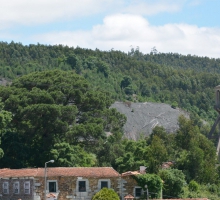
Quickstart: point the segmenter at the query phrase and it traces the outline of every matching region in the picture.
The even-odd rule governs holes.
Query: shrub
[[[112,189],[102,188],[104,189],[102,189],[93,196],[92,200],[120,200],[118,194]]]
[[[196,181],[192,180],[192,182],[191,180],[188,186],[189,190],[192,191],[197,192],[199,189],[199,185]]]

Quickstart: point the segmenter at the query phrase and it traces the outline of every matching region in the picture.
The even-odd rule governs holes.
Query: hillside
[[[185,115],[183,116],[189,117],[189,115],[185,112],[179,109],[173,109],[170,105],[161,103],[153,103],[149,102],[141,103],[115,102],[111,107],[116,109],[127,117],[127,119],[126,123],[123,128],[124,132],[124,136],[129,139],[138,140],[142,136],[149,136],[149,135],[156,126],[161,126],[165,128],[165,129],[168,133],[172,133],[176,132],[179,127],[178,122],[178,117],[181,115]]]
[[[23,45],[20,43],[10,43],[0,42],[0,77],[7,80],[11,80],[33,72],[57,69],[65,71],[73,70],[78,74],[82,76],[96,88],[109,92],[109,97],[117,101],[135,101],[132,97],[135,93],[137,102],[150,102],[165,103],[170,105],[174,105],[192,114],[195,118],[200,118],[212,123],[216,119],[217,114],[213,108],[214,102],[214,95],[213,88],[220,83],[220,59],[211,59],[207,57],[201,57],[189,55],[185,56],[179,54],[173,53],[168,54],[151,52],[150,54],[143,54],[137,49],[132,49],[127,53],[112,50],[108,51],[85,49],[78,47],[77,48],[60,45],[49,46],[40,44],[36,45]]]
[[[205,84],[207,80],[213,81],[209,75],[205,74],[203,79],[197,79],[199,87],[189,90],[179,86],[174,90],[162,90],[166,87],[165,74],[159,76],[159,72],[152,78],[155,69],[164,70],[169,81],[169,73],[174,73],[154,64],[148,66],[148,78],[139,72],[132,74],[132,78],[123,73],[124,68],[117,68],[121,71],[116,73],[113,66],[97,58],[93,58],[94,64],[87,60],[85,68],[80,69],[78,61],[74,64],[70,70],[56,69],[44,70],[40,72],[34,68],[31,68],[37,72],[21,75],[9,85],[0,87],[1,102],[0,106],[1,118],[0,125],[2,129],[0,151],[0,168],[19,168],[44,166],[45,160],[53,159],[55,161],[53,165],[58,167],[89,166],[110,166],[120,172],[137,170],[141,166],[146,166],[149,174],[160,174],[162,162],[174,161],[175,165],[172,170],[182,172],[182,181],[189,183],[194,180],[201,184],[212,184],[217,186],[219,178],[219,169],[216,169],[216,149],[211,141],[205,136],[208,129],[199,123],[198,113],[206,114],[205,110],[211,113],[203,117],[211,116],[214,110],[211,106],[213,93],[213,89]],[[177,109],[179,102],[187,103],[188,109],[192,108],[190,115],[193,120],[180,116],[182,112]],[[179,77],[179,82],[192,73],[187,72]],[[146,81],[146,85],[138,85],[142,80]],[[155,85],[149,90],[145,89],[151,84]],[[70,63],[62,66],[71,67]],[[174,83],[170,80],[170,88]],[[80,61],[85,61],[86,56]],[[173,105],[165,104],[166,101]],[[107,132],[112,133],[107,137]],[[145,136],[150,134],[150,137],[140,137]],[[192,81],[196,77],[190,77]],[[70,55],[69,59],[75,58]],[[14,65],[9,68],[14,69]],[[118,99],[123,99],[119,103]],[[138,91],[142,88],[142,92]]]

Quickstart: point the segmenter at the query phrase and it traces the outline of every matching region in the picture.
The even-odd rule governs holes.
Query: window
[[[99,179],[98,182],[98,188],[97,186],[98,190],[100,190],[105,187],[106,188],[111,188],[111,183],[110,179]]]
[[[3,193],[5,194],[9,194],[9,183],[7,182],[3,182]]]
[[[25,181],[24,184],[24,193],[26,194],[30,194],[30,181]]]
[[[140,197],[142,193],[142,188],[135,188],[135,197]]]
[[[57,182],[55,181],[48,181],[49,185],[49,192],[57,192]]]
[[[108,181],[101,181],[101,189],[105,187],[106,188],[108,188]]]
[[[15,182],[14,182],[13,186],[14,194],[19,194],[19,182],[17,181]]]
[[[86,192],[86,181],[79,181],[79,192]]]

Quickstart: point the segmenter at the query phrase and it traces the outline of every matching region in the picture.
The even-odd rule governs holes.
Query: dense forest
[[[53,166],[111,166],[120,172],[136,170],[141,166],[146,166],[148,173],[158,176],[165,181],[164,190],[164,197],[202,197],[206,196],[214,200],[220,197],[220,171],[217,167],[216,149],[214,143],[206,138],[211,126],[218,113],[213,109],[214,101],[214,87],[220,83],[220,59],[211,59],[188,55],[158,53],[155,48],[148,54],[141,53],[138,48],[134,49],[127,53],[112,50],[106,51],[77,48],[59,45],[51,46],[38,44],[25,46],[19,43],[9,43],[0,42],[0,77],[7,80],[9,84],[0,87],[1,102],[0,107],[0,132],[1,136],[0,155],[0,167],[20,168],[29,167],[43,167],[45,160],[55,159]],[[134,141],[123,138],[123,126],[127,118],[109,106],[115,101],[127,101],[142,102],[147,101],[168,103],[174,108],[179,107],[189,112],[191,119],[179,118],[179,130],[173,134],[169,134],[161,127],[156,127],[149,137]],[[161,169],[161,163],[172,160],[172,168],[165,172]],[[105,132],[111,133],[108,137]],[[175,181],[176,185],[172,185]]]

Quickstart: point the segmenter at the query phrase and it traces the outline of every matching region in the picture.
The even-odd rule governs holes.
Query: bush
[[[118,194],[112,189],[102,188],[104,189],[102,189],[93,196],[92,200],[120,200]]]
[[[196,181],[192,180],[192,182],[191,180],[188,186],[189,190],[195,192],[197,192],[199,189],[199,185]]]

